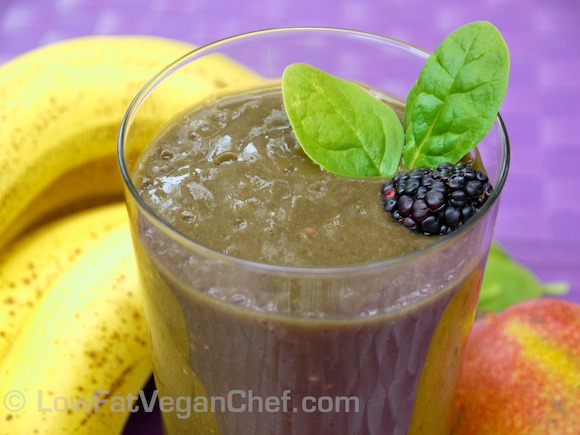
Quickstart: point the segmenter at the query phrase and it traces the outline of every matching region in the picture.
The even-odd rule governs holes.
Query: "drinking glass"
[[[499,114],[489,134],[479,143],[477,150],[494,189],[492,195],[471,221],[427,248],[406,255],[377,262],[339,267],[284,267],[236,258],[191,240],[167,224],[140,198],[134,173],[139,157],[166,124],[184,110],[209,98],[280,79],[286,65],[303,62],[345,79],[361,82],[404,101],[430,53],[406,43],[375,34],[331,28],[284,28],[242,34],[198,48],[165,68],[142,89],[126,112],[119,138],[119,159],[124,181],[135,250],[140,272],[159,398],[163,397],[162,420],[166,435],[331,434],[449,434],[451,404],[476,307],[480,286],[498,209],[499,197],[508,172],[509,148],[506,130]]]

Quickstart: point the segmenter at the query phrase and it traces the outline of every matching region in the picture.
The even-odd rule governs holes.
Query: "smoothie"
[[[150,327],[156,380],[160,396],[199,398],[197,411],[163,413],[163,421],[168,434],[383,434],[447,434],[456,367],[460,362],[477,301],[484,260],[480,247],[487,235],[474,230],[460,243],[432,257],[403,263],[387,274],[349,274],[348,267],[341,273],[324,272],[324,268],[369,264],[418,251],[441,239],[413,233],[385,214],[380,191],[385,179],[340,177],[325,171],[308,158],[297,143],[284,110],[279,82],[260,88],[212,99],[176,117],[143,154],[132,178],[141,198],[159,217],[183,235],[206,248],[203,255],[194,253],[144,218],[139,219],[137,255],[143,275],[147,316]],[[200,397],[230,399],[236,410],[216,408],[206,410]],[[297,275],[281,273],[276,266],[322,268],[320,273]],[[269,397],[281,398],[289,391],[287,408],[280,399],[278,412],[267,412],[264,401]],[[368,89],[402,116],[403,103],[372,89]],[[220,265],[220,253],[240,259],[226,275]],[[246,260],[265,265],[258,275],[246,266]],[[305,397],[314,398],[305,410]],[[254,397],[252,410],[247,398]]]
[[[283,266],[310,267],[332,267],[377,261],[400,256],[422,248],[438,240],[412,233],[386,216],[382,203],[381,187],[385,180],[380,178],[350,178],[337,176],[324,170],[306,155],[297,141],[285,112],[280,84],[220,98],[195,108],[183,115],[163,133],[144,155],[135,177],[140,196],[167,222],[181,233],[198,242],[232,256]],[[377,96],[392,105],[401,119],[404,115],[404,104],[374,90]]]

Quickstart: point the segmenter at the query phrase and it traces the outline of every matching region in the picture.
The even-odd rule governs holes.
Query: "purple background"
[[[459,26],[471,21],[487,20],[498,26],[511,50],[510,82],[501,112],[507,127],[512,148],[512,165],[502,199],[495,235],[517,259],[527,265],[544,280],[567,280],[572,285],[567,299],[580,302],[580,141],[580,3],[576,0],[391,0],[387,1],[359,0],[204,0],[158,0],[154,1],[114,0],[0,0],[0,64],[30,49],[67,38],[95,34],[147,34],[174,38],[200,45],[243,32],[273,27],[311,25],[349,28],[377,33],[403,40],[432,51],[446,35]],[[137,414],[131,418],[126,434],[161,434],[157,414]]]

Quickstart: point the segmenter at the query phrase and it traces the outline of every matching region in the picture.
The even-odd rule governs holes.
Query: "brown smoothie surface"
[[[403,255],[426,246],[439,239],[416,234],[398,224],[383,209],[381,192],[383,178],[351,178],[338,176],[324,170],[306,155],[297,141],[285,111],[279,82],[269,87],[223,97],[195,107],[176,118],[147,150],[136,171],[135,180],[140,196],[162,219],[187,237],[232,256],[283,266],[316,267],[338,266],[373,262]],[[390,105],[402,120],[404,110],[403,103],[378,92],[370,91]]]

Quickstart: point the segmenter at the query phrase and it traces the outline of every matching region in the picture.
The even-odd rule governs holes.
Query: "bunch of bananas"
[[[130,410],[112,409],[112,401],[98,407],[94,391],[107,391],[106,396],[127,397],[128,393],[136,394],[151,375],[149,347],[126,209],[122,202],[123,188],[116,161],[116,140],[122,118],[133,97],[146,82],[167,64],[194,49],[188,44],[160,37],[88,37],[65,41],[29,52],[0,67],[0,435],[27,434],[118,434],[122,431]],[[225,58],[213,58],[183,82],[187,92],[164,93],[164,98],[193,99],[200,91],[253,79],[253,74]],[[159,122],[155,113],[150,113],[150,123]],[[167,101],[159,101],[156,106],[161,110]]]

